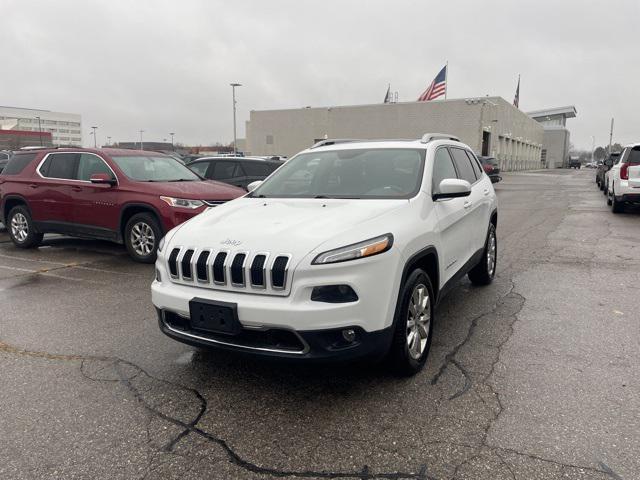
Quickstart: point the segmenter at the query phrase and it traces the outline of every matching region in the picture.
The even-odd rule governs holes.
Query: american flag
[[[426,90],[422,93],[418,99],[418,101],[429,101],[438,98],[446,93],[447,68],[446,64],[438,74]]]
[[[518,80],[517,87],[514,99],[513,104],[516,108],[519,108],[519,100],[520,92],[519,94],[520,86],[520,76],[519,74]]]

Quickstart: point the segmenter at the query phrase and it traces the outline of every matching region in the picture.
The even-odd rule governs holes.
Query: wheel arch
[[[28,210],[30,215],[32,215],[31,209],[27,201],[23,196],[19,195],[12,194],[7,196],[3,198],[2,205],[2,213],[1,217],[2,221],[6,226],[7,217],[12,208],[19,205],[24,205]]]
[[[150,213],[155,217],[157,221],[162,233],[164,233],[164,227],[161,219],[161,215],[155,207],[149,204],[143,203],[130,203],[125,205],[124,205],[120,213],[119,226],[118,232],[120,241],[122,242],[125,236],[125,229],[128,222],[133,216],[139,213]]]
[[[410,273],[416,268],[420,268],[424,270],[430,278],[436,299],[436,301],[440,292],[439,272],[439,258],[438,253],[435,247],[430,245],[413,254],[405,263],[400,284],[400,291]],[[396,309],[399,307],[398,303]]]

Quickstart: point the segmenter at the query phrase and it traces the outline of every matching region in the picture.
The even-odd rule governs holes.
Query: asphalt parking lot
[[[497,188],[500,203],[498,276],[492,286],[476,289],[465,279],[441,304],[428,366],[412,379],[397,379],[381,368],[311,367],[201,351],[170,340],[160,333],[149,297],[153,266],[134,264],[120,245],[51,236],[38,251],[15,250],[3,229],[0,234],[0,479],[118,478],[221,479],[295,478],[640,479],[640,209],[615,216],[594,184],[592,170],[507,174]]]

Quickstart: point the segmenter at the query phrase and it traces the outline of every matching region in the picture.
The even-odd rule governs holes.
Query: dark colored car
[[[491,179],[492,183],[496,183],[502,180],[500,175],[500,170],[498,161],[494,157],[480,156],[478,158],[480,161],[485,172],[489,177]]]
[[[582,165],[579,159],[577,158],[570,158],[569,163],[569,168],[580,169]]]
[[[158,153],[132,150],[66,148],[62,149],[42,149],[16,153],[0,176],[0,217],[7,228],[11,239],[16,246],[26,248],[38,246],[45,233],[59,233],[79,237],[103,239],[125,244],[130,255],[137,262],[154,263],[159,242],[167,231],[205,210],[209,206],[215,206],[244,194],[244,190],[222,183],[203,180],[175,159]]]
[[[259,180],[263,180],[284,163],[278,160],[269,160],[246,157],[203,157],[188,164],[188,167],[204,178],[227,183],[242,188],[246,190],[248,185],[253,182]]]
[[[10,152],[4,151],[0,151],[0,173],[2,173],[2,172],[12,155],[12,153]]]
[[[599,163],[597,168],[596,175],[596,183],[600,189],[600,190],[604,190],[605,186],[604,177],[606,172],[609,171],[619,158],[620,156],[620,152],[613,152],[601,163]]]

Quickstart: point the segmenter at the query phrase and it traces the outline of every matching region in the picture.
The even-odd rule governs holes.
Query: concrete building
[[[370,139],[393,138],[419,138],[426,132],[441,132],[457,135],[478,154],[494,156],[498,159],[503,170],[517,170],[541,168],[541,153],[544,133],[541,125],[499,96],[477,98],[422,102],[393,103],[365,105],[261,111],[251,111],[246,127],[247,152],[251,155],[283,155],[289,157],[324,138],[355,138]]]
[[[575,118],[577,114],[576,106],[567,106],[529,112],[527,114],[542,125],[544,129],[544,137],[542,155],[542,161],[546,168],[559,168],[568,167],[570,142],[570,133],[566,126],[566,120],[569,118]]]
[[[54,145],[63,145],[82,146],[82,137],[81,116],[78,114],[66,113],[43,110],[0,106],[0,129],[5,130],[11,130],[30,131],[37,132],[41,131],[50,133]]]

